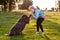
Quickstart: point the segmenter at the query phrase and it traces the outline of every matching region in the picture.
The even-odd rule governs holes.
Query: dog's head
[[[19,21],[19,22],[23,22],[27,24],[27,22],[28,24],[30,19],[27,15],[23,15]]]

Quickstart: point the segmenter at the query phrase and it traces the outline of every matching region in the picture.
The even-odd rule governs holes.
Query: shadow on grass
[[[44,20],[46,21],[42,24],[46,27],[43,28],[47,30],[45,30],[46,34],[50,37],[48,38],[45,34],[44,36],[46,36],[44,37],[50,40],[49,38],[53,39],[53,40],[57,40],[59,37],[60,33],[60,24],[56,23],[57,22],[53,22],[50,20]],[[56,38],[57,36],[58,38]]]
[[[20,34],[22,35],[14,36],[10,36],[9,39],[12,40],[25,40],[24,35],[25,34]]]
[[[44,35],[38,34],[40,35],[42,39],[40,40],[51,40],[45,33]]]
[[[43,35],[46,37],[43,37],[47,40],[51,40],[47,35]]]
[[[60,24],[58,24],[49,20],[45,20],[45,22],[43,23],[45,27],[43,28],[50,29],[51,31],[51,28],[53,32],[53,29],[59,32],[60,32]]]

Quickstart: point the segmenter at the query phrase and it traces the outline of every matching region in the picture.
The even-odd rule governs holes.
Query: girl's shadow
[[[40,35],[43,39],[47,40],[51,40],[45,33],[44,35]]]

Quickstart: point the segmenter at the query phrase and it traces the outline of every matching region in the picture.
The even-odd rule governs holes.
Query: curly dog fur
[[[13,36],[18,35],[22,32],[25,27],[26,24],[28,24],[30,19],[31,15],[28,17],[27,15],[23,15],[19,20],[15,26],[10,30],[10,32],[9,36]]]

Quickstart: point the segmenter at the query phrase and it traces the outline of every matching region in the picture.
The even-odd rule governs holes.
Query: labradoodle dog
[[[10,32],[9,36],[13,36],[18,35],[22,32],[25,27],[26,24],[28,24],[30,19],[31,15],[28,17],[27,15],[23,15],[19,20],[15,26],[10,30]]]

